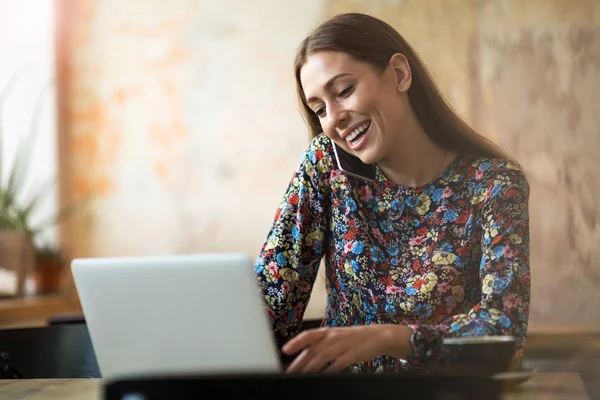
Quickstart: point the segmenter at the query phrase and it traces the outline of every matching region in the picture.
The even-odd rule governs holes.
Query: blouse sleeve
[[[477,217],[481,232],[481,259],[479,267],[479,275],[481,286],[481,301],[465,314],[455,315],[436,325],[411,325],[413,332],[412,338],[413,352],[411,363],[418,364],[441,359],[440,345],[443,337],[498,335],[513,335],[517,341],[516,363],[521,363],[528,322],[530,295],[529,241],[529,222],[528,211],[529,187],[525,177],[515,164],[509,163],[502,163],[502,168],[495,168],[488,180],[489,184],[473,197],[473,205],[479,209]]]
[[[279,206],[266,240],[255,263],[254,269],[263,295],[277,344],[281,348],[285,342],[298,333],[306,306],[309,300],[320,262],[325,252],[329,207],[329,178],[332,162],[329,150],[330,143],[326,136],[319,136],[311,142],[290,182]]]

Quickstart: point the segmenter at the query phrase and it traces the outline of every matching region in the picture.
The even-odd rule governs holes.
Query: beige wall
[[[531,208],[533,297],[531,313],[532,325],[549,325],[565,322],[580,324],[600,323],[600,297],[593,288],[600,283],[600,229],[595,208],[600,192],[596,170],[599,147],[600,2],[593,0],[428,0],[317,0],[297,2],[236,0],[205,2],[191,0],[161,1],[80,0],[67,3],[69,16],[64,45],[69,55],[62,78],[67,95],[64,112],[63,163],[64,193],[72,197],[91,188],[98,194],[87,214],[64,230],[72,255],[124,255],[241,250],[254,257],[264,239],[278,203],[307,142],[305,127],[298,113],[293,84],[292,65],[294,51],[305,34],[324,18],[345,11],[362,11],[381,17],[398,29],[422,56],[444,93],[466,119],[517,156],[527,170],[532,186]],[[312,317],[322,314],[323,298],[322,276],[307,316]]]

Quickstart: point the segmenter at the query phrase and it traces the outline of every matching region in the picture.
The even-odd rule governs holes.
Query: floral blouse
[[[352,366],[349,370],[357,372],[403,371],[410,367],[441,359],[440,345],[442,337],[494,335],[514,335],[518,343],[517,358],[521,357],[527,329],[530,293],[528,203],[529,189],[526,179],[517,165],[505,160],[459,156],[433,182],[417,187],[400,186],[390,181],[377,169],[377,180],[368,181],[346,175],[336,168],[331,139],[322,134],[312,140],[288,187],[254,267],[265,300],[275,336],[280,347],[298,333],[319,266],[324,258],[327,293],[327,303],[323,325],[333,327],[386,323],[406,324],[413,328],[412,343],[415,352],[408,361],[384,356]]]

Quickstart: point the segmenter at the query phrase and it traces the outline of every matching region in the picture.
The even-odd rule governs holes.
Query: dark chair
[[[96,378],[101,376],[86,324],[61,324],[43,327],[0,330],[0,377],[7,378]]]

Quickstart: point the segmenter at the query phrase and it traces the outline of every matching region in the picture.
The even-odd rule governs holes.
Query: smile
[[[367,131],[371,124],[371,122],[367,121],[358,127],[346,137],[346,142],[351,143],[355,141],[361,137]]]

